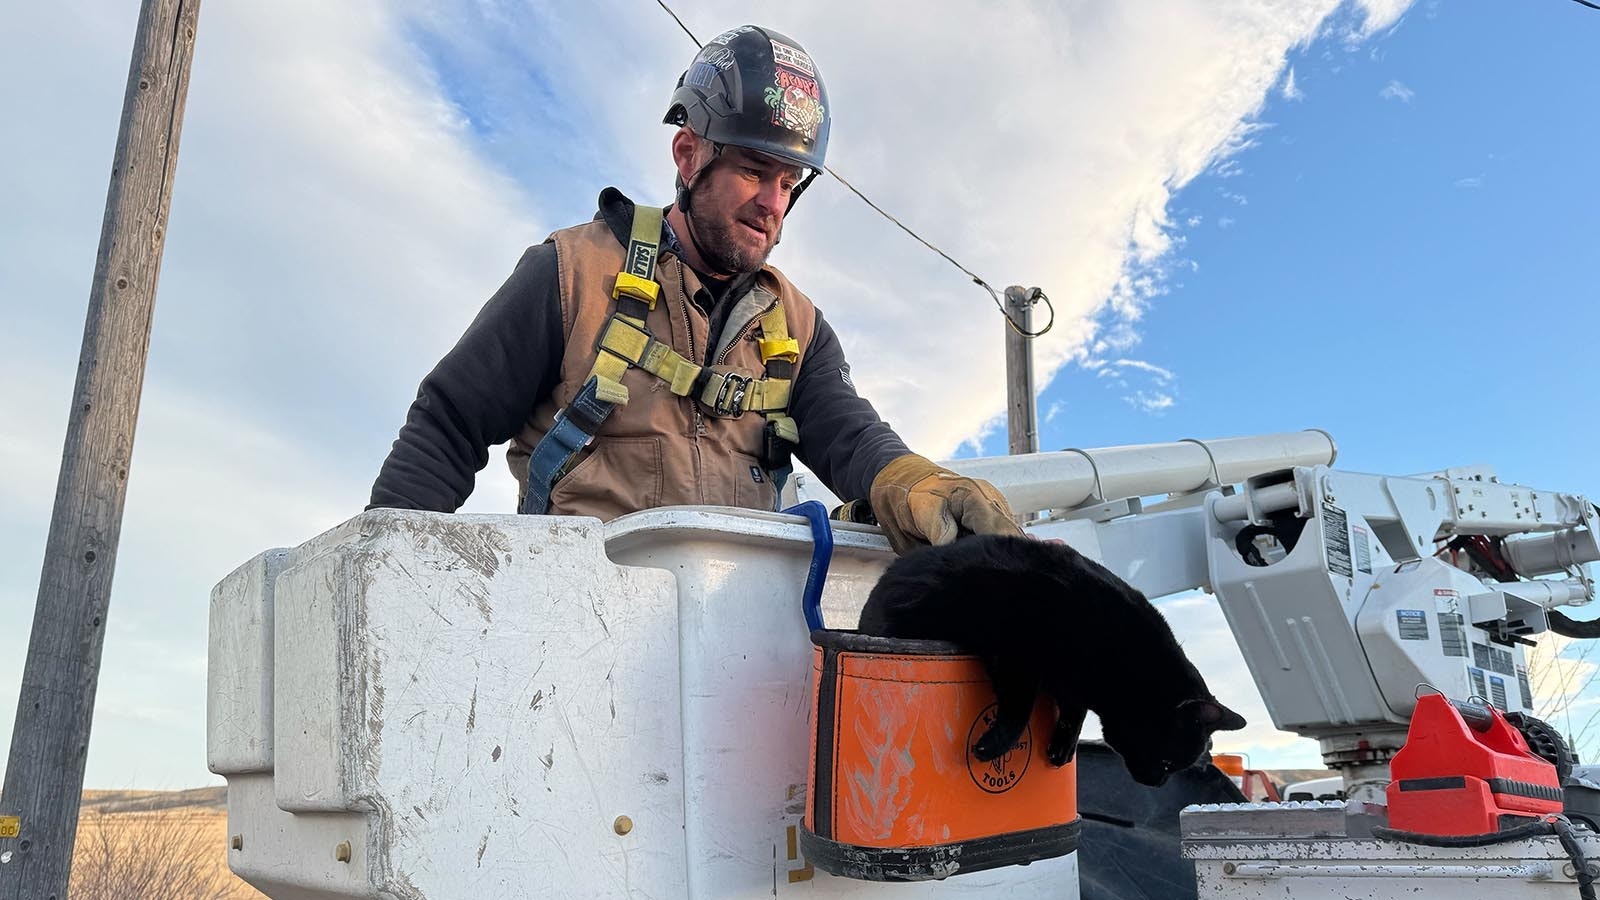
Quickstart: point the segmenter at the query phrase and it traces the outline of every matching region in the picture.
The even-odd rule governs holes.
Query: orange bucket
[[[1246,761],[1244,756],[1239,754],[1213,754],[1210,761],[1218,770],[1231,777],[1240,778],[1244,775],[1246,768]]]
[[[1019,745],[996,761],[979,762],[969,749],[988,728],[998,707],[982,661],[945,642],[871,637],[845,631],[813,630],[812,711],[813,730],[807,804],[799,841],[808,862],[832,874],[874,881],[920,881],[1062,856],[1076,849],[1081,827],[1076,805],[1075,762],[1057,768],[1045,756],[1055,719],[1054,701],[1042,695]]]

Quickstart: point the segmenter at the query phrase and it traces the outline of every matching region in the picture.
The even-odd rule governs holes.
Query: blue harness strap
[[[775,503],[782,504],[782,494],[787,481],[793,474],[793,465],[786,463],[769,471],[769,475],[776,493]]]
[[[591,376],[569,405],[558,413],[553,427],[539,442],[529,459],[526,491],[518,511],[522,514],[544,515],[548,509],[551,492],[555,483],[566,471],[579,452],[593,442],[599,430],[616,405],[599,399],[596,395],[598,380]]]
[[[552,429],[544,435],[529,457],[526,490],[517,511],[521,514],[543,515],[547,513],[554,484],[567,473],[578,453],[591,444],[606,420],[617,407],[626,401],[626,390],[613,382],[607,393],[610,400],[600,399],[600,376],[609,370],[602,365],[606,351],[597,349],[597,362],[589,377],[572,401],[557,414]],[[626,316],[637,322],[641,329],[650,310],[654,307],[660,288],[654,281],[664,211],[658,208],[636,206],[623,269],[618,275],[611,295],[618,304],[614,316]],[[620,380],[620,371],[609,376]]]

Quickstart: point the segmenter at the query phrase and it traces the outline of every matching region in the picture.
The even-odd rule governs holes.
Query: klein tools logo
[[[967,763],[969,774],[977,785],[986,792],[996,794],[1007,792],[1021,780],[1031,759],[1031,724],[1026,727],[1017,745],[999,757],[986,763],[978,760],[971,752],[972,747],[994,722],[997,715],[998,704],[991,704],[979,714],[969,729]]]

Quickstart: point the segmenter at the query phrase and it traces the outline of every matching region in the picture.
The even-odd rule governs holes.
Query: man
[[[988,483],[962,477],[912,453],[854,388],[838,338],[811,301],[765,261],[779,239],[784,217],[823,165],[830,124],[824,85],[809,55],[793,40],[767,29],[742,25],[707,43],[678,82],[664,122],[679,126],[670,144],[677,171],[676,202],[665,211],[635,205],[613,188],[604,191],[594,221],[558,232],[528,252],[465,334],[425,380],[372,490],[370,506],[454,511],[466,499],[491,445],[512,440],[508,461],[520,485],[519,512],[588,515],[607,520],[632,511],[664,505],[721,505],[773,510],[793,452],[840,497],[866,499],[897,551],[954,540],[960,532],[1020,533],[1002,496]]]

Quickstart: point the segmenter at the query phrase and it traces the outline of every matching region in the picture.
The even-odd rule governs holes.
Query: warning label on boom
[[[1347,517],[1343,510],[1331,504],[1324,503],[1323,508],[1325,553],[1329,572],[1347,577],[1353,577],[1350,536]]]
[[[1464,617],[1458,613],[1439,613],[1441,644],[1444,655],[1454,657],[1468,657],[1467,648],[1468,644],[1464,624]]]
[[[1352,529],[1354,537],[1353,539],[1356,569],[1365,574],[1372,574],[1370,543],[1368,533],[1364,528],[1357,526]]]

